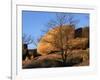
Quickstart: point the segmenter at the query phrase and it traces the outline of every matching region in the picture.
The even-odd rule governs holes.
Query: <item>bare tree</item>
[[[25,60],[27,56],[30,60],[31,55],[33,55],[33,54],[29,54],[28,47],[28,45],[33,44],[36,48],[37,46],[37,45],[40,40],[40,38],[35,39],[35,38],[30,35],[29,36],[25,34],[23,34],[22,37],[22,46],[23,50],[22,51],[23,53],[22,54],[23,60]],[[34,54],[34,56],[38,56],[41,55],[37,53],[37,49],[34,49],[35,53]]]
[[[34,41],[33,40],[30,34],[29,36],[25,34],[23,34],[22,37],[22,43],[25,44],[29,45],[30,44]]]
[[[25,34],[23,34],[22,37],[22,60],[25,60],[27,56],[30,60],[30,56],[28,50],[28,45],[32,43],[33,41],[32,37],[30,35],[28,36]]]
[[[48,29],[45,31],[49,33],[47,34],[53,36],[53,41],[47,40],[48,39],[43,39],[43,41],[48,43],[53,44],[51,45],[58,49],[61,53],[62,59],[63,64],[66,65],[67,58],[70,54],[71,45],[68,44],[68,42],[70,35],[69,35],[71,31],[69,30],[67,29],[69,28],[65,28],[68,26],[64,27],[64,25],[69,25],[69,26],[74,28],[77,23],[77,20],[75,20],[73,15],[71,14],[59,13],[61,14],[56,14],[56,16],[55,20],[50,20],[47,25]],[[55,33],[49,32],[50,28],[52,30],[56,30],[57,29],[57,34],[54,32]],[[56,25],[57,27],[56,29],[55,27]]]
[[[38,43],[39,42],[41,37],[40,37],[36,39],[30,35],[29,36],[25,34],[23,34],[22,37],[22,44],[24,44],[28,46],[29,44],[33,44],[36,48]]]

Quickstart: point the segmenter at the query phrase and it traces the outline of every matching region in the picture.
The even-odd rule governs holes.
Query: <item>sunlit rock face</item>
[[[68,44],[71,50],[73,50],[84,49],[89,48],[89,39],[87,38],[76,38],[71,40],[70,41],[69,39]]]
[[[66,41],[67,41],[66,38],[69,40],[74,39],[75,35],[74,36],[75,32],[75,28],[69,25],[64,25],[61,27],[56,27],[50,30],[45,34],[44,35],[41,39],[39,43],[38,44],[37,48],[37,52],[41,54],[42,55],[47,55],[47,54],[51,52],[49,51],[59,50],[59,46],[61,46],[61,39],[63,44],[67,44]]]

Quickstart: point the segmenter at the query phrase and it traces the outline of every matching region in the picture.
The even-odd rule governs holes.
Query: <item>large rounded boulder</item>
[[[37,48],[37,52],[41,54],[42,55],[47,55],[47,54],[51,52],[49,51],[56,51],[60,49],[58,48],[61,44],[60,45],[61,42],[59,36],[60,38],[61,32],[63,34],[62,38],[68,36],[68,39],[74,39],[75,29],[75,28],[69,25],[65,25],[61,27],[56,27],[50,30],[43,36],[38,44]],[[66,44],[65,40],[64,42],[63,40],[63,44]],[[55,42],[56,41],[58,42]]]

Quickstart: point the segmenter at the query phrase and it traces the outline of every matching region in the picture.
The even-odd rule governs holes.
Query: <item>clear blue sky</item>
[[[36,39],[42,35],[40,34],[44,33],[40,31],[43,30],[46,28],[46,24],[51,20],[55,18],[55,12],[40,12],[36,11],[38,12],[34,11],[22,11],[22,26],[23,30],[22,28],[23,32],[24,33],[28,35],[30,35]],[[77,25],[77,29],[79,27],[83,27],[89,25],[89,14],[83,13],[70,13],[76,16],[73,17],[78,20],[79,20],[79,23]],[[27,47],[31,48],[35,48],[36,47],[32,44],[31,44]]]

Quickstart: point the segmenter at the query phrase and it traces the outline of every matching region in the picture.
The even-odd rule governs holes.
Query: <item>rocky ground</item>
[[[30,60],[28,59],[22,62],[23,66],[23,69],[25,69],[29,68],[27,69],[32,68],[43,68],[58,67],[67,67],[71,66],[69,67],[74,66],[88,66],[89,64],[89,49],[85,49],[87,50],[80,50],[76,51],[78,50],[73,50],[71,53],[71,55],[69,55],[67,60],[66,63],[67,61],[66,66],[62,64],[62,58],[60,54],[50,54],[46,55],[33,58]]]

